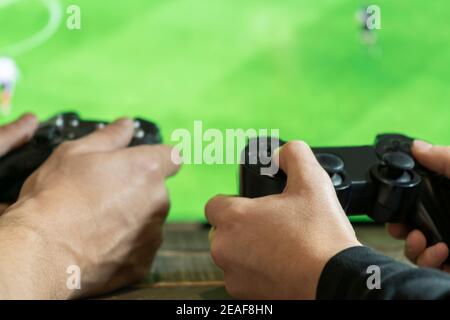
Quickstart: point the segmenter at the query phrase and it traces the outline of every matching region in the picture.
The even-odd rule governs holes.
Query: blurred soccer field
[[[119,1],[61,0],[64,17],[56,33],[43,43],[22,53],[13,53],[21,70],[12,117],[2,118],[2,124],[25,111],[34,111],[43,119],[62,111],[77,110],[83,117],[110,120],[124,115],[139,116],[155,120],[162,128],[166,142],[170,142],[170,133],[177,128],[192,129],[194,120],[203,120],[205,128],[279,128],[284,139],[301,138],[314,145],[346,145],[371,143],[377,133],[395,131],[450,145],[450,2],[443,0],[376,0],[382,11],[382,27],[376,52],[371,54],[360,40],[360,30],[355,20],[355,12],[364,2],[355,0],[137,0]],[[237,193],[237,166],[204,166],[185,166],[177,178],[170,180],[169,185],[173,201],[171,221],[199,220],[203,215],[203,206],[210,197],[218,193],[233,194]],[[7,4],[7,0],[0,0],[0,55],[9,53],[4,49],[34,35],[45,27],[50,18],[45,3],[59,0],[19,0]],[[82,11],[82,30],[70,31],[65,28],[65,9],[69,4],[78,4]]]

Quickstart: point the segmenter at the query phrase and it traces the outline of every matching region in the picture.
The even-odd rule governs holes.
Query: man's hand
[[[38,121],[36,117],[32,114],[25,114],[14,122],[4,126],[0,127],[0,157],[4,155],[28,141],[33,135],[38,126]],[[0,204],[0,215],[5,211],[9,204]]]
[[[423,233],[418,230],[411,230],[406,226],[402,224],[388,224],[388,232],[394,237],[400,239],[406,239],[405,248],[405,254],[408,259],[419,266],[437,268],[450,272],[450,266],[444,264],[449,254],[449,247],[444,243],[439,243],[427,248],[427,241]],[[415,141],[412,150],[414,157],[424,166],[433,171],[446,176],[450,179],[450,147],[434,146],[428,143],[421,141]]]
[[[127,148],[133,136],[133,121],[124,118],[82,139],[62,144],[51,156],[26,182],[21,191],[18,202],[8,209],[0,219],[0,295],[9,298],[78,298],[107,292],[142,279],[146,274],[162,239],[162,227],[169,209],[168,195],[164,179],[175,174],[179,168],[171,160],[172,148],[162,145]],[[78,266],[81,272],[81,290],[73,289],[66,285],[69,277],[70,266]]]
[[[317,161],[309,146],[302,142],[290,142],[281,148],[279,154],[279,165],[288,175],[287,186],[282,194],[255,199],[219,196],[210,200],[206,207],[206,218],[216,228],[211,242],[211,253],[214,261],[224,272],[226,289],[234,298],[257,299],[314,299],[319,279],[324,266],[334,255],[347,248],[360,245],[350,224],[338,200],[333,186],[329,177]]]

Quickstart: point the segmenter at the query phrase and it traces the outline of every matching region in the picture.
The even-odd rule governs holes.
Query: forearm
[[[24,217],[25,214],[39,214],[36,212],[32,212],[28,207],[26,211],[21,205],[14,209],[7,211],[0,219],[0,299],[53,299],[66,298],[67,292],[60,289],[66,275],[63,271],[57,272],[58,261],[54,261],[52,252],[54,249],[47,243],[39,232],[32,227]]]
[[[440,271],[429,269],[419,269],[396,261],[380,254],[366,247],[355,247],[343,251],[331,259],[327,264],[323,271],[318,285],[317,296],[318,299],[425,299],[450,299],[450,276]],[[368,266],[378,266],[380,271],[380,289],[369,289],[367,282],[368,278],[373,275],[373,272],[368,272]]]
[[[35,253],[39,251],[40,241],[39,236],[26,227],[21,226],[14,222],[8,217],[0,218],[0,299],[22,299],[47,298],[39,293],[41,285],[39,282],[41,281],[39,273],[43,267],[36,264],[37,257]]]

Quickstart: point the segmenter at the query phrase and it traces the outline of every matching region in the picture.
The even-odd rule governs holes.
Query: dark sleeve
[[[440,271],[426,268],[417,268],[394,260],[365,247],[353,247],[340,252],[329,261],[322,272],[317,289],[317,299],[423,299],[427,300],[436,299],[450,299],[450,275]],[[379,289],[374,288],[374,272],[368,272],[369,266],[379,266]],[[369,289],[368,282],[372,288]]]

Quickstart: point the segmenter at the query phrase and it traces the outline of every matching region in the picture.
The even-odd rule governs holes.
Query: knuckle
[[[283,151],[289,154],[293,154],[309,149],[309,145],[305,142],[300,140],[289,141],[284,147],[283,145]]]
[[[124,137],[123,130],[111,130],[107,132],[105,131],[102,133],[108,136],[107,137],[112,144],[116,145],[121,143]]]
[[[215,224],[227,225],[230,226],[239,220],[239,217],[248,213],[248,207],[246,199],[238,199],[220,196],[217,196],[207,202],[205,206],[205,215],[208,221],[215,220]],[[214,217],[218,217],[220,216],[226,216],[226,219],[213,219]]]
[[[293,154],[297,152],[297,146],[296,142],[292,141],[290,141],[282,147],[282,152],[285,157],[288,157]]]
[[[73,141],[67,141],[69,142],[65,142],[58,146],[55,151],[56,154],[64,156],[69,155],[74,153],[79,149],[79,145],[77,142]]]
[[[163,178],[162,170],[161,165],[158,161],[145,156],[145,153],[142,153],[142,154],[136,157],[134,163],[134,165],[138,168],[141,173],[152,179],[158,179]]]
[[[217,201],[218,201],[218,197],[216,196],[214,197],[207,202],[205,206],[205,213],[207,214],[211,212],[214,208]]]
[[[153,161],[155,160],[151,161],[145,161],[143,164],[145,167],[147,173],[154,176],[162,177],[161,171],[162,172],[161,164],[157,161]]]
[[[147,163],[142,165],[142,170],[141,174],[144,174],[146,178],[147,182],[151,183],[153,186],[156,185],[161,186],[161,185],[165,186],[165,178],[162,172],[159,168]]]
[[[223,270],[226,266],[226,257],[224,253],[223,247],[221,243],[217,238],[217,233],[215,238],[211,247],[211,257],[213,261],[217,266]]]
[[[235,215],[239,215],[244,214],[247,212],[246,208],[245,201],[230,201],[226,209],[227,209],[227,213]]]
[[[221,200],[219,196],[215,196],[215,197],[211,199],[206,203],[205,208],[205,214],[208,219],[209,219],[210,215],[214,214],[216,211],[216,209]]]

